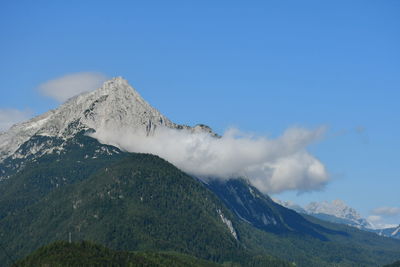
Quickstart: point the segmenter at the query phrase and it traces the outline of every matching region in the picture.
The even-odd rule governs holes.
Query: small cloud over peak
[[[38,86],[38,90],[44,95],[48,97],[52,98],[59,102],[63,102],[72,97],[81,93],[85,92],[92,91],[100,87],[107,80],[107,76],[103,74],[95,72],[80,72],[76,73],[69,74],[47,81],[43,83]]]
[[[8,109],[0,109],[0,132],[8,130],[11,126],[17,123],[22,122],[31,118],[33,114],[32,111],[28,110]]]

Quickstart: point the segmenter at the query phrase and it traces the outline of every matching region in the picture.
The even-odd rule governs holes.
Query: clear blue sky
[[[96,70],[109,76],[123,76],[154,106],[175,122],[189,124],[206,123],[220,133],[230,126],[272,137],[279,136],[287,127],[300,126],[312,128],[324,125],[329,127],[324,139],[309,149],[327,166],[332,178],[324,191],[304,194],[285,193],[278,197],[303,204],[313,201],[342,199],[366,216],[376,207],[400,207],[400,104],[400,0],[377,1],[195,1],[118,1],[4,1],[0,2],[0,71],[1,87],[0,108],[27,109],[39,114],[57,106],[57,103],[40,95],[36,88],[45,81],[71,73]],[[400,223],[400,216],[385,219],[389,222]]]

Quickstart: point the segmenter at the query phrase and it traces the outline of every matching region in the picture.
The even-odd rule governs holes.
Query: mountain
[[[73,241],[88,240],[105,245],[115,250],[134,251],[173,251],[220,263],[235,263],[240,266],[249,266],[247,262],[252,262],[253,266],[291,266],[271,255],[293,262],[298,266],[334,266],[338,256],[342,266],[352,266],[362,263],[366,267],[395,261],[400,249],[400,242],[360,231],[356,233],[352,227],[342,228],[307,219],[279,205],[273,206],[273,214],[267,207],[271,202],[257,191],[252,191],[256,199],[248,199],[247,208],[258,207],[264,216],[279,218],[274,228],[262,228],[263,216],[257,216],[257,212],[248,214],[253,223],[233,214],[233,207],[229,206],[201,182],[187,175],[169,163],[154,155],[128,153],[117,150],[111,155],[107,152],[94,154],[98,151],[106,151],[111,148],[83,134],[78,134],[66,148],[63,154],[47,154],[26,166],[24,170],[1,183],[2,195],[0,229],[1,243],[13,258],[21,258],[42,246],[58,240],[68,240],[70,232]],[[0,253],[0,266],[10,262],[5,254]],[[238,187],[244,190],[248,184],[241,180]],[[283,221],[288,226],[280,226]],[[240,201],[247,201],[245,196]]]
[[[176,124],[172,122],[144,100],[135,89],[131,87],[125,79],[118,77],[105,82],[102,87],[92,92],[84,93],[70,99],[58,108],[25,122],[15,125],[7,131],[0,134],[0,180],[6,179],[23,168],[27,162],[46,154],[53,153],[62,153],[66,142],[82,131],[101,133],[108,130],[122,129],[151,136],[160,127],[165,127],[177,129],[188,129],[194,132],[204,131],[214,135],[209,127],[201,124],[194,127]]]
[[[292,202],[288,201],[283,201],[276,199],[274,199],[275,202],[285,207],[296,211],[301,214],[307,214],[322,220],[335,223],[348,225],[363,230],[375,233],[381,236],[400,239],[400,226],[396,227],[388,228],[382,228],[384,229],[377,228],[370,222],[366,219],[361,217],[361,216],[355,209],[348,206],[341,200],[335,200],[330,203],[325,201],[323,202],[312,202],[304,208]]]
[[[77,146],[67,147],[64,155],[48,154],[38,159],[18,174],[4,181],[0,187],[6,195],[2,195],[0,227],[1,239],[7,250],[15,258],[20,258],[41,246],[57,240],[66,240],[71,232],[72,240],[90,240],[118,250],[150,250],[175,251],[218,262],[232,261],[238,264],[255,260],[256,255],[247,249],[239,240],[240,236],[239,232],[240,224],[218,198],[198,181],[185,174],[169,163],[154,155],[125,153],[121,151],[112,155],[107,153],[85,159],[85,154],[93,155],[104,146],[91,137],[80,134],[72,140]],[[284,262],[276,260],[264,253],[259,262],[280,262],[285,266]],[[4,254],[0,256],[0,262],[7,262]]]
[[[278,204],[292,210],[296,211],[297,213],[306,214],[307,214],[307,212],[304,208],[297,204],[291,201],[284,201],[274,198],[273,201]]]
[[[341,200],[335,200],[331,202],[324,201],[322,202],[311,202],[304,208],[291,202],[287,202],[276,200],[274,200],[278,203],[286,207],[294,210],[300,213],[311,215],[320,219],[327,221],[352,226],[361,229],[374,229],[374,226],[366,219],[361,217],[361,215],[353,208],[347,206],[345,202]]]
[[[216,180],[208,183],[208,187],[239,217],[253,226],[264,231],[278,233],[288,233],[311,236],[323,240],[328,240],[324,233],[345,234],[345,233],[332,231],[317,224],[312,224],[297,213],[276,203],[268,196],[263,194],[248,182],[242,179],[233,179],[223,182]]]
[[[371,229],[369,230],[378,234],[378,235],[388,237],[400,239],[400,224],[399,226],[390,228],[378,229]]]
[[[140,131],[147,134],[151,134],[158,126],[178,127],[154,108],[149,105],[123,78],[118,77],[104,83],[102,87],[92,92],[82,94],[72,98],[55,110],[52,110],[40,116],[34,118],[26,122],[15,125],[8,131],[0,135],[0,161],[12,155],[16,158],[21,157],[25,157],[28,155],[18,153],[17,149],[25,142],[33,136],[43,136],[67,139],[72,137],[78,132],[85,130],[101,131],[103,129],[119,129],[128,127],[136,131]],[[30,151],[30,154],[44,153],[50,152],[39,147]]]
[[[360,229],[365,228],[373,228],[373,225],[364,218],[362,218],[360,214],[353,208],[347,206],[345,202],[341,200],[334,200],[331,202],[326,201],[322,202],[312,202],[305,207],[307,213],[324,220],[332,221],[333,222],[345,224],[356,227]]]
[[[162,127],[206,132],[218,138],[206,125],[190,127],[173,123],[142,99],[138,93],[122,78],[116,78],[107,82],[98,90],[72,98],[58,108],[24,123],[13,126],[10,130],[0,135],[0,241],[5,250],[0,253],[0,265],[5,266],[11,262],[7,254],[16,259],[23,257],[42,246],[58,240],[65,240],[71,235],[73,241],[89,240],[119,251],[172,251],[227,265],[252,266],[289,266],[292,261],[298,266],[373,266],[394,262],[400,252],[400,242],[349,227],[331,224],[300,214],[275,203],[244,179],[232,179],[221,183],[215,180],[203,181],[189,175],[158,156],[125,152],[115,144],[102,144],[90,134],[110,130],[138,132],[145,136],[153,135]]]
[[[253,228],[260,230],[256,232],[256,243],[261,245],[274,255],[294,262],[299,266],[368,266],[380,257],[384,262],[389,262],[387,256],[381,258],[380,252],[383,247],[387,249],[393,245],[392,249],[397,250],[400,244],[397,240],[379,239],[377,235],[348,226],[324,221],[306,214],[300,214],[277,203],[268,196],[262,193],[244,179],[231,179],[226,181],[212,180],[207,182],[206,186],[212,190],[240,220]],[[398,257],[394,251],[393,260]],[[272,235],[265,236],[264,233],[272,233]],[[383,263],[376,262],[375,266]]]

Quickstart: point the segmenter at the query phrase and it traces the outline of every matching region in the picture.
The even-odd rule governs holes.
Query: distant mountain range
[[[307,213],[311,214],[318,217],[323,218],[323,215],[331,215],[342,220],[346,224],[360,228],[371,228],[374,226],[361,216],[355,209],[348,206],[341,200],[335,200],[330,203],[325,201],[326,202],[313,202],[307,205],[305,209],[306,209]]]
[[[390,237],[395,238],[400,238],[400,227],[385,228],[381,229],[376,227],[370,222],[366,219],[361,217],[361,216],[355,209],[348,206],[341,200],[335,200],[331,202],[324,201],[322,202],[312,202],[307,205],[304,208],[298,205],[291,202],[286,201],[282,201],[275,199],[276,202],[288,208],[296,211],[299,213],[310,215],[323,220],[335,223],[343,224],[355,227],[364,230],[374,232],[382,236]]]
[[[28,121],[15,125],[8,131],[0,134],[0,242],[3,249],[0,253],[0,266],[7,266],[37,249],[58,240],[67,240],[70,236],[73,241],[89,240],[108,247],[114,251],[155,251],[162,254],[166,251],[192,256],[220,264],[242,266],[298,266],[373,266],[391,263],[400,258],[400,241],[383,237],[347,226],[329,223],[297,212],[274,202],[270,197],[260,192],[246,180],[236,177],[222,181],[210,178],[205,181],[184,173],[174,165],[155,155],[126,152],[115,143],[101,143],[90,135],[112,128],[117,135],[127,130],[150,136],[164,127],[196,133],[200,132],[219,138],[209,127],[202,125],[191,127],[174,123],[152,107],[123,78],[114,78],[95,91],[79,95],[69,100],[58,108]],[[363,223],[353,210],[344,208],[345,212],[336,211],[349,221]],[[321,208],[314,205],[315,212],[326,212],[327,207]]]

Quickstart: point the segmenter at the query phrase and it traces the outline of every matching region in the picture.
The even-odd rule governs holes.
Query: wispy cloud
[[[41,84],[38,88],[40,92],[44,95],[54,99],[59,102],[63,102],[71,97],[79,94],[85,92],[94,90],[100,87],[105,80],[107,80],[106,76],[100,73],[92,72],[80,72],[62,76],[48,81]]]
[[[400,207],[394,207],[382,206],[384,207],[379,207],[372,210],[371,214],[368,218],[369,221],[374,224],[376,228],[389,228],[394,227],[398,225],[398,221],[400,218]],[[392,223],[387,223],[390,222]]]
[[[0,131],[4,131],[7,130],[13,125],[20,122],[24,121],[28,119],[33,115],[32,111],[28,110],[8,109],[0,109]]]
[[[104,143],[113,144],[127,151],[156,154],[172,163],[187,173],[197,176],[203,179],[226,179],[240,177],[248,178],[252,184],[264,193],[274,193],[289,190],[295,190],[301,192],[320,189],[328,182],[329,178],[326,170],[323,164],[306,150],[307,146],[320,139],[324,132],[324,128],[319,128],[313,131],[300,128],[293,128],[286,131],[278,139],[271,139],[244,134],[234,129],[229,130],[220,138],[213,137],[206,133],[196,133],[186,130],[179,130],[159,128],[153,136],[149,137],[135,133],[133,129],[103,129],[91,135]]]
[[[372,215],[368,216],[367,220],[372,223],[373,226],[377,229],[392,228],[397,226],[397,224],[392,224],[385,222],[387,221],[383,216],[377,215]]]
[[[391,216],[395,216],[400,215],[400,207],[380,207],[375,209],[371,212],[375,215]]]

